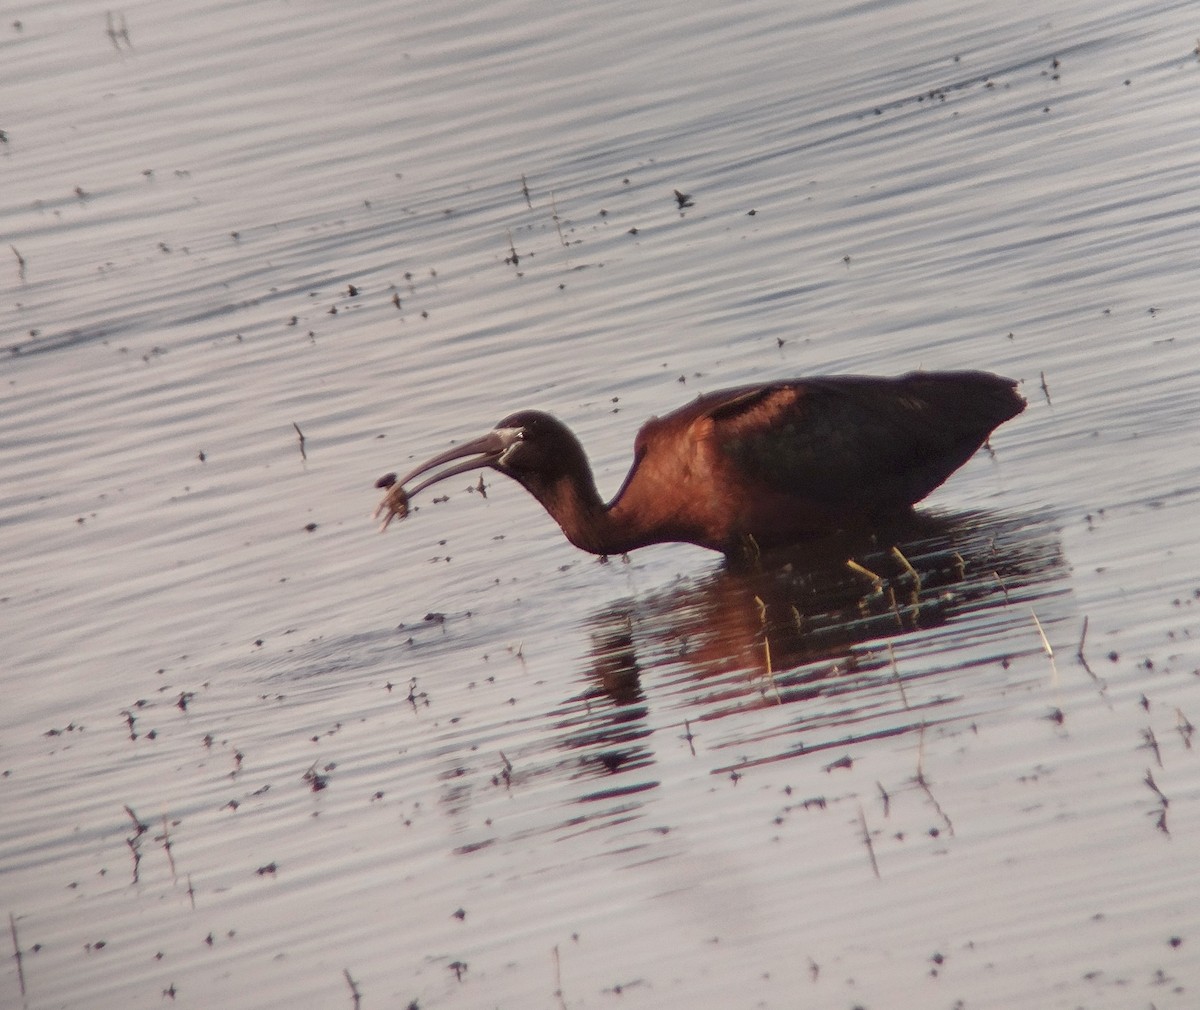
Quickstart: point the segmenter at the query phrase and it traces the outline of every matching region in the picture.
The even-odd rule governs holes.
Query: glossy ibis
[[[912,372],[901,377],[833,376],[779,381],[707,393],[662,418],[650,418],[636,435],[633,464],[616,496],[607,504],[600,498],[584,448],[564,423],[541,411],[523,410],[503,418],[491,432],[432,457],[397,483],[392,473],[376,482],[389,490],[375,512],[383,515],[382,528],[407,514],[409,498],[431,485],[472,469],[490,467],[518,482],[542,504],[573,545],[596,554],[616,554],[659,542],[687,542],[733,555],[783,545],[845,529],[859,529],[904,516],[976,452],[994,429],[1026,407],[1014,381],[983,372]],[[406,491],[404,485],[421,475],[461,459]]]

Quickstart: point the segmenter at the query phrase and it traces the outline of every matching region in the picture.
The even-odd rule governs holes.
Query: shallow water
[[[1199,70],[1191,5],[1081,3],[1021,12],[931,2],[848,4],[537,5],[503,2],[430,5],[144,4],[115,10],[51,1],[4,18],[0,43],[7,104],[0,147],[4,376],[0,506],[0,911],[13,916],[0,1006],[348,1006],[467,1006],[827,1007],[1192,1007],[1200,979],[1195,853],[1200,816],[1198,620],[1200,357],[1196,355],[1200,136],[1191,128]],[[748,576],[689,546],[660,546],[602,563],[573,549],[523,491],[497,477],[483,499],[459,486],[380,538],[369,521],[378,473],[403,469],[524,405],[555,411],[581,435],[605,494],[620,486],[638,424],[704,390],[802,373],[898,371],[977,366],[1019,378],[1031,406],[930,500],[931,529],[896,537],[919,586],[882,543],[852,550],[886,587],[809,557]]]

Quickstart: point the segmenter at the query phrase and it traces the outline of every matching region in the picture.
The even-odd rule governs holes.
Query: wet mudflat
[[[651,13],[614,4],[548,13],[530,4],[322,7],[141,5],[114,12],[50,3],[0,25],[11,103],[0,126],[4,418],[0,510],[0,925],[7,927],[0,1004],[35,1008],[157,1006],[1192,1007],[1200,978],[1195,852],[1200,823],[1200,647],[1197,240],[1194,19],[1182,4],[1068,5],[1050,17],[922,2],[897,6],[683,5]],[[607,495],[621,484],[639,423],[706,390],[819,371],[894,374],[916,368],[985,368],[1020,379],[1030,407],[928,502],[929,523],[827,556],[804,552],[743,573],[692,547],[657,547],[602,562],[572,549],[533,500],[504,480],[466,475],[381,538],[370,523],[376,475],[410,466],[523,406],[554,411],[580,435]]]

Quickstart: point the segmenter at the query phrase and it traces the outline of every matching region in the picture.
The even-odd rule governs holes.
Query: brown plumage
[[[376,484],[390,489],[375,514],[384,513],[382,528],[407,513],[409,499],[430,485],[474,468],[491,467],[519,482],[545,507],[574,545],[595,554],[615,554],[656,543],[681,541],[732,554],[787,544],[849,528],[861,528],[903,516],[972,456],[995,428],[1025,408],[1012,380],[981,372],[915,372],[896,378],[838,376],[788,380],[708,393],[665,416],[648,420],[636,436],[633,464],[618,494],[607,505],[600,497],[584,450],[570,430],[553,416],[531,409],[507,416],[490,433],[434,457],[397,482],[390,474]],[[406,491],[403,485],[428,471],[470,456]]]

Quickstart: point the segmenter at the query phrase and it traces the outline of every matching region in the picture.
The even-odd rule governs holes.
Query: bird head
[[[505,417],[489,432],[437,455],[412,470],[399,483],[401,488],[422,475],[436,471],[405,493],[408,499],[426,488],[458,474],[481,468],[492,468],[515,480],[543,503],[561,480],[573,473],[586,475],[590,473],[582,446],[566,426],[549,414],[533,410],[523,410]],[[396,482],[392,474],[376,483],[389,487]],[[454,464],[440,470],[446,464]]]

